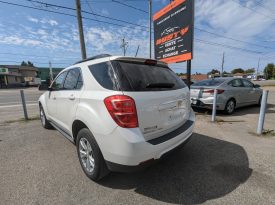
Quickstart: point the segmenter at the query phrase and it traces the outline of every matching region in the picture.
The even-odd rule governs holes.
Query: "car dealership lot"
[[[275,137],[259,137],[249,133],[251,127],[247,127],[243,121],[231,120],[221,120],[217,123],[210,123],[209,115],[199,114],[197,118],[195,132],[189,143],[182,149],[173,153],[157,164],[142,172],[128,174],[112,173],[98,184],[88,179],[82,171],[78,160],[75,146],[55,130],[44,130],[38,120],[27,122],[1,123],[0,128],[0,199],[3,204],[129,204],[195,204],[199,203],[214,204],[275,204],[275,149]],[[257,114],[251,113],[250,118],[256,118]],[[232,118],[247,116],[235,114]],[[267,114],[274,117],[274,112]],[[224,119],[223,115],[219,117]]]

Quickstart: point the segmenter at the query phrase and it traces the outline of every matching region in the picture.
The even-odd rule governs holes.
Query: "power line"
[[[211,32],[200,28],[194,27],[195,29],[203,32],[208,33],[212,35],[213,35],[227,39],[228,39],[244,43],[259,47],[271,49],[275,49],[274,48],[266,46],[261,46],[263,45],[256,44],[241,40],[227,36],[222,35],[217,33]]]
[[[241,6],[250,10],[261,15],[269,18],[273,20],[275,20],[275,18],[272,17],[263,13],[259,12],[256,10],[247,6],[240,3],[239,1],[235,0],[230,0],[233,2],[239,5],[240,6]]]
[[[34,7],[20,4],[8,2],[0,0],[0,3],[16,6],[32,9],[37,10],[53,13],[67,16],[74,17],[76,18],[76,15],[60,12],[59,11],[55,11],[39,8]],[[136,28],[136,27],[129,26],[130,25],[125,25],[114,23],[109,22],[101,20],[98,20],[86,17],[83,17],[83,19],[89,20],[93,21],[107,24],[115,26],[123,27],[127,26],[129,28],[137,29]],[[143,30],[147,31],[148,30],[143,29]]]
[[[147,28],[147,26],[142,26],[144,25],[137,24],[120,19],[115,18],[106,16],[101,14],[98,14],[92,11],[93,12],[87,12],[89,11],[82,10],[82,13],[84,13],[96,16],[107,19],[116,21],[129,24],[132,25],[138,26],[140,27]],[[64,6],[53,4],[51,4],[35,0],[25,0],[25,1],[38,3],[42,5],[49,6],[53,6],[53,7],[65,9],[74,11],[77,9],[73,8],[72,8]],[[87,4],[91,11],[91,7],[87,0]]]
[[[217,46],[224,47],[226,48],[238,50],[246,52],[253,53],[261,54],[264,53],[260,51],[256,51],[242,48],[233,46],[231,46],[223,44],[212,42],[200,39],[197,39],[195,38],[196,41],[206,44]]]
[[[122,2],[121,1],[113,0],[112,1],[112,2],[122,5],[126,7],[134,9],[145,13],[147,13],[149,12],[144,10],[133,6]]]

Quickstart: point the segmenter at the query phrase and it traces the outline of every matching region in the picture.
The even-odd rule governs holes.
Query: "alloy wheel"
[[[46,123],[46,119],[43,111],[41,107],[40,112],[40,117],[42,125],[45,126]]]
[[[91,145],[90,144],[86,138],[81,138],[79,142],[79,155],[81,159],[81,162],[83,166],[86,170],[86,171],[90,173],[93,172],[93,171],[95,167],[95,162]]]
[[[235,105],[233,101],[231,100],[230,100],[227,105],[227,109],[228,113],[232,113],[234,110]]]

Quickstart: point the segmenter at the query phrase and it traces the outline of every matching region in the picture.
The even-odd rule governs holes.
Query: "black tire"
[[[40,118],[42,126],[46,129],[53,129],[52,125],[48,122],[50,121],[48,121],[43,108],[41,104],[39,107],[40,110],[39,114],[40,112]]]
[[[261,105],[262,95],[261,95],[258,102],[257,106],[260,107]]]
[[[234,99],[229,99],[226,104],[225,106],[224,113],[228,115],[234,114],[233,113],[235,110],[236,104]]]
[[[105,161],[98,145],[93,135],[88,128],[83,128],[78,132],[77,137],[76,144],[79,161],[83,170],[87,177],[88,177],[94,181],[98,181],[105,176],[110,172],[107,167]],[[91,150],[89,153],[92,157],[94,161],[94,165],[93,169],[89,171],[82,160],[80,150],[83,152],[82,148],[81,147],[81,141],[83,144],[83,141],[89,143],[91,148]],[[87,159],[87,155],[85,155],[86,157],[86,161]]]

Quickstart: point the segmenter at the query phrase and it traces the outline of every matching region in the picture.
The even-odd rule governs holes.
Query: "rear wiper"
[[[172,88],[176,85],[173,83],[148,83],[146,87],[147,88]]]

